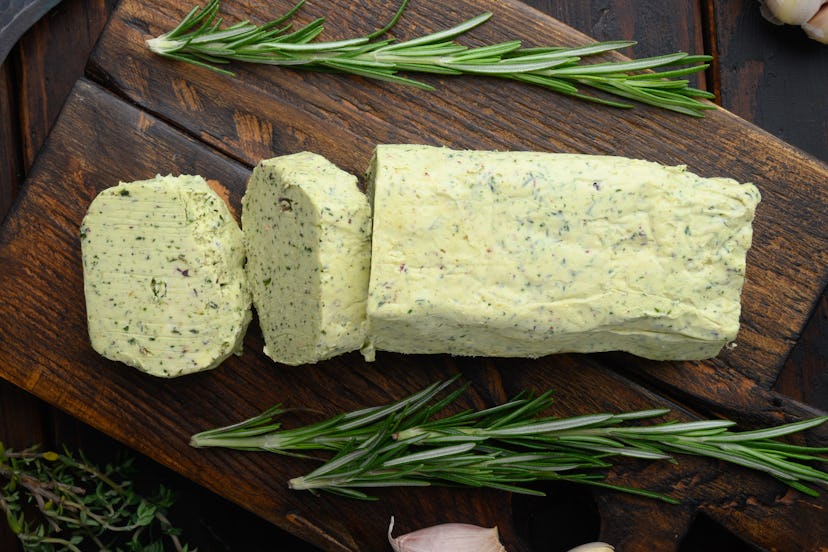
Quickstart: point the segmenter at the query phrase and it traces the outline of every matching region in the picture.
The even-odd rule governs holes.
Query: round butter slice
[[[242,204],[242,225],[248,258],[246,269],[265,343],[264,353],[277,362],[289,365],[309,364],[358,349],[364,344],[366,328],[366,304],[370,264],[371,214],[367,196],[359,190],[356,178],[317,154],[302,152],[262,161],[253,171]]]
[[[241,230],[224,202],[200,176],[158,176],[152,179],[120,184],[102,191],[91,204],[80,228],[88,327],[92,347],[104,357],[125,363],[155,376],[173,377],[214,368],[231,354],[241,352],[243,338],[251,318],[251,296],[244,272],[245,257]]]

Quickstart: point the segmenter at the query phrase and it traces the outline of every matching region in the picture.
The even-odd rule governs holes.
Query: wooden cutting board
[[[287,490],[286,480],[309,471],[316,463],[266,454],[192,449],[187,445],[191,433],[244,419],[275,403],[315,408],[325,415],[395,400],[432,382],[459,373],[473,384],[466,405],[480,407],[500,402],[524,389],[555,389],[559,415],[669,406],[679,419],[722,414],[750,428],[820,414],[770,390],[828,278],[828,167],[721,109],[698,120],[641,107],[626,112],[588,104],[515,83],[476,78],[422,78],[439,89],[436,93],[344,76],[298,72],[269,67],[238,66],[236,79],[155,57],[144,48],[144,40],[172,28],[188,7],[179,2],[122,0],[89,62],[87,77],[77,83],[11,215],[0,232],[0,376],[325,550],[387,550],[384,529],[393,514],[399,533],[448,520],[498,526],[509,551],[529,550],[533,527],[526,513],[543,511],[545,502],[491,491],[431,489],[384,489],[378,502],[363,504],[328,495],[316,496]],[[211,372],[163,381],[101,358],[90,348],[86,331],[78,227],[90,200],[105,187],[162,173],[195,173],[223,182],[237,211],[251,167],[262,158],[305,150],[318,152],[352,173],[363,174],[375,143],[434,143],[457,148],[554,151],[622,155],[687,166],[696,173],[754,182],[762,192],[743,296],[742,328],[735,348],[708,362],[656,364],[622,354],[553,356],[537,360],[471,359],[383,354],[371,365],[355,354],[306,367],[276,366],[263,355],[259,328],[252,324],[243,354]],[[678,507],[611,492],[551,488],[591,502],[601,515],[600,537],[624,550],[675,550],[694,518],[702,512],[744,539],[768,549],[816,549],[828,541],[824,516],[828,499],[794,494],[769,478],[713,462],[682,458],[678,465],[625,462],[611,472],[611,480],[670,493],[684,500]],[[462,40],[473,45],[514,38],[568,45],[587,43],[590,39],[516,1],[467,0],[449,3],[413,2],[393,34],[402,39],[445,28],[488,9],[494,19]],[[365,34],[382,25],[395,8],[379,3],[336,0],[306,6],[298,20],[327,15],[329,39]],[[239,1],[225,5],[226,19],[264,21],[288,10],[290,3]],[[809,444],[828,446],[828,427],[807,434]]]

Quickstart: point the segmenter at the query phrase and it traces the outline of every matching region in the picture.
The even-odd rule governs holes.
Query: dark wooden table
[[[680,50],[715,54],[713,68],[699,79],[725,109],[701,122],[679,120],[688,129],[685,142],[675,121],[646,109],[610,114],[545,95],[551,119],[562,124],[558,132],[532,127],[532,120],[504,121],[495,112],[491,129],[467,123],[468,136],[441,135],[434,124],[416,122],[412,131],[349,117],[370,105],[374,91],[430,106],[431,100],[388,86],[343,79],[254,70],[249,74],[271,86],[245,89],[247,96],[222,97],[221,81],[196,69],[164,66],[156,75],[127,37],[139,37],[180,15],[184,6],[148,15],[137,1],[65,0],[21,38],[0,72],[0,211],[7,218],[0,234],[0,276],[4,292],[0,340],[0,420],[0,440],[25,445],[45,438],[55,407],[324,550],[384,550],[382,524],[394,513],[401,531],[449,520],[499,525],[510,550],[548,550],[600,537],[626,550],[824,550],[828,547],[827,500],[803,497],[766,478],[721,465],[683,459],[679,467],[627,463],[612,472],[613,481],[634,481],[667,492],[681,490],[686,500],[677,508],[612,493],[557,487],[547,500],[473,491],[388,492],[368,507],[329,497],[316,498],[288,493],[273,471],[303,473],[309,465],[257,455],[188,449],[185,436],[198,429],[235,421],[277,401],[287,401],[286,389],[331,413],[394,399],[437,377],[458,371],[473,384],[475,405],[498,402],[522,387],[555,385],[563,414],[669,404],[682,417],[725,416],[748,428],[819,414],[828,409],[828,277],[826,199],[828,192],[828,48],[806,40],[797,28],[777,28],[762,20],[754,0],[679,2],[600,2],[535,0],[526,3],[598,40],[635,38],[640,44],[626,53],[637,57]],[[384,356],[376,367],[364,366],[355,355],[305,370],[266,366],[260,354],[260,338],[252,331],[244,358],[210,373],[171,382],[156,381],[100,359],[84,344],[83,307],[59,297],[77,298],[80,269],[72,227],[94,193],[127,167],[162,171],[162,165],[225,177],[236,203],[249,167],[258,158],[301,147],[316,147],[356,173],[371,143],[342,141],[368,131],[375,140],[417,137],[417,131],[433,133],[425,137],[468,147],[531,147],[650,156],[665,161],[680,159],[761,182],[769,219],[758,217],[755,256],[750,257],[741,349],[708,363],[653,364],[618,355],[568,356],[531,363]],[[509,17],[528,41],[544,42],[574,35],[526,7],[499,11],[496,3],[465,2],[457,9],[468,18],[470,5],[495,6],[496,19]],[[463,100],[449,89],[434,106],[456,116]],[[220,115],[232,101],[235,131],[224,135]],[[323,90],[303,107],[291,102],[290,93]],[[809,433],[810,444],[828,445],[828,429]],[[59,296],[52,296],[41,266],[53,272]],[[707,129],[712,144],[726,144],[720,155],[703,147]],[[343,9],[346,24],[359,28],[360,16]],[[224,6],[231,18],[244,15],[230,0]],[[172,87],[149,88],[156,78],[175,82]],[[655,149],[651,135],[673,139]],[[162,397],[167,403],[152,411],[153,397]],[[516,115],[530,113],[519,97]],[[496,95],[497,89],[481,84],[482,94]],[[174,418],[179,409],[189,416],[183,423]],[[188,126],[187,108],[200,126]],[[325,123],[329,116],[340,117],[342,125]],[[550,30],[548,37],[530,34],[537,29]],[[233,480],[232,471],[255,476]],[[31,257],[19,248],[34,245]]]

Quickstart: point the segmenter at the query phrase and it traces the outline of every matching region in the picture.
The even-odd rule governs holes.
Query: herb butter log
[[[253,171],[242,204],[242,222],[248,259],[246,268],[265,343],[265,354],[277,362],[290,365],[309,364],[360,348],[364,344],[366,324],[365,314],[370,258],[371,215],[367,196],[359,190],[356,179],[317,154],[303,152],[262,161]]]
[[[428,146],[382,145],[377,147],[369,173],[374,215],[372,262],[367,311],[370,338],[363,352],[371,360],[376,349],[406,353],[535,357],[561,352],[591,352],[619,350],[655,360],[712,358],[737,335],[746,256],[752,237],[751,224],[760,195],[755,186],[724,178],[703,178],[681,168],[617,157],[523,152],[456,151]]]
[[[251,317],[251,298],[244,272],[244,252],[241,230],[224,202],[200,176],[161,176],[148,180],[120,184],[102,191],[92,202],[81,226],[82,255],[89,335],[94,349],[106,358],[120,361],[156,376],[172,377],[214,368],[231,354],[241,352],[243,338]]]

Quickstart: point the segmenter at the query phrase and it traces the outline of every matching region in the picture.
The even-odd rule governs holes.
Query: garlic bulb
[[[497,527],[485,528],[469,524],[455,523],[447,523],[418,530],[395,538],[391,537],[395,520],[392,516],[388,531],[388,538],[394,552],[439,552],[443,551],[458,552],[507,552],[499,540]]]

